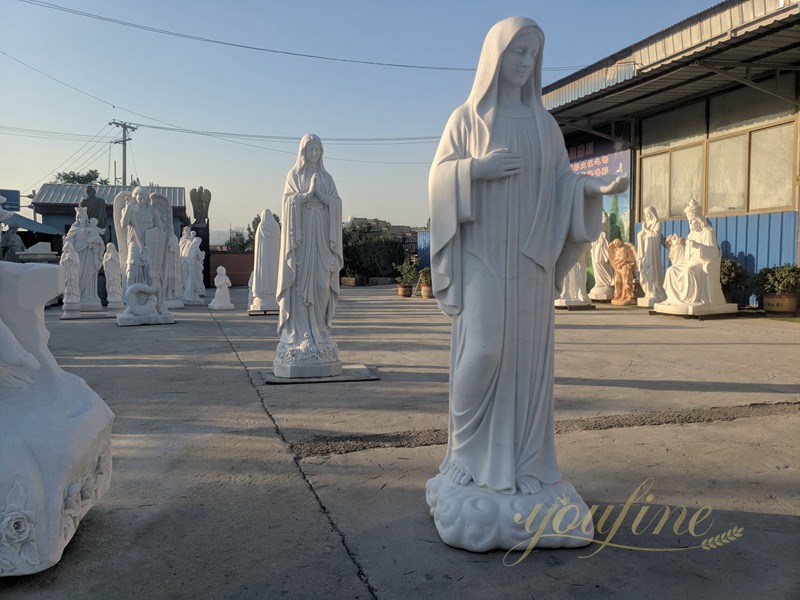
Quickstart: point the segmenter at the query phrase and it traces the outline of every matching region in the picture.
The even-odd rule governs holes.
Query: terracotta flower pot
[[[398,295],[402,297],[410,297],[412,294],[413,286],[409,284],[398,284],[397,287]]]
[[[787,293],[779,294],[763,293],[763,301],[764,309],[768,314],[772,314],[776,316],[791,316],[796,313],[798,305],[798,293]]]
[[[428,283],[420,283],[420,289],[422,298],[435,298],[432,290],[432,284]]]

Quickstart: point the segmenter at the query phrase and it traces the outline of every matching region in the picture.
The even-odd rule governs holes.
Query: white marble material
[[[553,490],[570,490],[567,500],[582,515],[589,509],[563,480],[555,455],[553,414],[554,406],[554,288],[600,235],[603,195],[619,193],[628,187],[627,176],[605,178],[576,175],[572,171],[560,129],[541,101],[542,32],[533,20],[513,16],[493,26],[485,40],[471,94],[450,117],[432,165],[429,182],[431,210],[431,255],[434,293],[440,308],[452,317],[448,448],[438,475],[428,482],[426,498],[439,535],[449,545],[480,552],[495,548],[515,548],[525,529],[513,520],[522,507],[552,503]],[[559,536],[545,538],[548,547],[586,545],[593,538],[591,526],[582,540]]]
[[[106,249],[102,261],[105,274],[108,312],[110,316],[115,316],[124,309],[124,304],[122,300],[122,274],[120,266],[120,257],[115,245],[110,241],[106,246]]]
[[[70,241],[65,241],[63,247],[60,262],[64,279],[63,305],[61,319],[80,319],[81,300],[80,281],[80,259]]]
[[[226,270],[224,266],[218,266],[216,271],[217,275],[215,276],[214,283],[216,289],[214,297],[207,307],[211,310],[215,310],[219,311],[226,310],[232,310],[236,307],[231,302],[229,289],[231,286],[231,282],[229,278],[226,274]]]
[[[593,300],[602,301],[610,301],[614,296],[614,275],[613,268],[608,258],[608,252],[610,225],[608,215],[604,210],[602,216],[602,229],[597,239],[592,243],[591,252],[594,280],[594,285],[589,292],[589,298]]]
[[[184,304],[182,298],[184,290],[182,276],[182,259],[180,251],[180,243],[174,232],[170,231],[168,237],[165,284],[164,302],[168,309],[176,309],[183,308]]]
[[[316,135],[307,134],[301,140],[295,165],[287,175],[283,198],[280,255],[277,288],[277,299],[280,309],[278,332],[280,339],[273,364],[273,373],[278,377],[295,378],[331,376],[340,374],[342,369],[337,346],[330,333],[339,291],[339,273],[343,265],[342,232],[342,203],[332,178],[323,165],[323,145]]]
[[[273,312],[279,309],[276,297],[280,251],[280,227],[269,210],[265,209],[261,214],[261,219],[255,235],[254,248],[254,263],[250,289],[251,300],[249,304],[249,311],[258,312]]]
[[[48,334],[44,319],[44,304],[64,290],[63,267],[55,265],[0,263],[0,576],[15,576],[39,572],[57,563],[83,517],[109,488],[112,467],[110,443],[113,414],[99,396],[80,378],[61,370],[47,347]]]
[[[184,227],[184,234],[180,242],[181,260],[181,269],[182,275],[185,279],[182,300],[185,306],[200,305],[205,305],[205,301],[201,297],[201,290],[204,294],[203,273],[203,263],[205,256],[205,252],[201,250],[202,239],[192,231]]]
[[[560,292],[554,302],[555,307],[587,306],[593,304],[590,299],[586,290],[587,270],[584,255],[578,261],[567,273],[562,281]]]
[[[700,315],[734,313],[738,311],[737,303],[726,303],[721,286],[720,279],[721,254],[714,231],[710,224],[702,215],[696,202],[692,199],[685,210],[689,224],[690,233],[685,239],[674,234],[668,237],[666,242],[670,250],[671,266],[667,269],[664,286],[667,296],[666,301],[653,305],[653,310],[660,313],[683,315]]]
[[[136,187],[132,193],[125,191],[118,193],[114,200],[114,221],[119,244],[120,263],[123,268],[125,310],[116,316],[117,326],[168,324],[176,322],[164,303],[163,277],[166,271],[167,249],[167,237],[172,231],[172,210],[168,199],[160,194],[152,193],[145,187]]]
[[[102,260],[105,246],[102,235],[105,231],[96,225],[97,219],[91,224],[85,207],[80,206],[76,209],[76,219],[66,235],[65,242],[69,242],[78,254],[80,267],[79,274],[80,302],[82,311],[97,312],[104,310],[99,297],[97,283],[99,271],[102,265]]]
[[[662,237],[662,225],[654,207],[647,207],[644,211],[644,217],[641,230],[637,236],[636,242],[637,264],[640,284],[644,293],[644,297],[637,299],[637,305],[652,308],[656,303],[663,302],[667,297],[663,285],[663,273],[661,259]]]

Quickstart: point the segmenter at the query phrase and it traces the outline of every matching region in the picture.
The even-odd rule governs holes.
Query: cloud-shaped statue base
[[[534,495],[500,493],[480,487],[472,483],[466,486],[453,483],[443,473],[427,481],[426,498],[438,532],[442,540],[448,545],[476,552],[484,552],[497,549],[525,551],[532,543],[535,548],[573,548],[586,546],[592,542],[594,531],[589,509],[569,482],[563,480],[553,484],[542,484],[541,490]]]

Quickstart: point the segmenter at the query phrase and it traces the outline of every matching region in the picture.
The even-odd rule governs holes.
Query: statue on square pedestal
[[[338,347],[329,334],[339,294],[339,273],[343,265],[342,226],[342,204],[332,177],[324,168],[322,143],[317,135],[307,134],[301,140],[295,165],[287,175],[282,205],[280,259],[278,270],[277,299],[280,309],[278,331],[280,338],[273,364],[273,373],[276,377],[291,378],[326,377],[342,374],[342,366],[338,356]]]
[[[78,254],[69,240],[64,242],[61,255],[59,260],[64,277],[64,288],[62,306],[62,314],[61,319],[76,319],[80,318],[81,297],[80,280],[80,259]]]
[[[641,230],[637,236],[637,268],[639,273],[640,283],[644,292],[644,297],[638,299],[638,305],[652,308],[654,304],[666,300],[666,294],[663,287],[663,276],[661,258],[661,249],[662,243],[661,224],[655,207],[649,207],[644,210],[644,217]]]
[[[172,231],[172,210],[168,199],[161,194],[149,193],[149,188],[138,186],[132,192],[122,191],[114,198],[114,220],[119,244],[120,264],[124,270],[124,292],[125,310],[116,316],[117,326],[127,326],[149,324],[170,324],[176,321],[164,304],[164,278],[167,254],[167,237]]]
[[[628,177],[592,177],[573,174],[560,128],[541,102],[543,32],[533,20],[514,16],[493,26],[485,39],[470,97],[450,116],[431,168],[428,188],[431,207],[431,257],[434,294],[441,310],[452,317],[448,447],[439,474],[427,482],[426,497],[439,536],[449,545],[481,553],[497,548],[524,550],[532,539],[531,531],[542,530],[535,547],[575,547],[588,545],[594,538],[589,509],[558,468],[554,440],[554,303],[556,286],[601,234],[602,197],[627,190]],[[544,517],[567,506],[570,520],[589,523],[560,535]]]
[[[279,310],[276,298],[278,267],[280,258],[281,230],[270,210],[264,209],[255,235],[254,248],[254,263],[252,277],[250,284],[250,294],[252,298],[249,304],[249,311],[256,312],[270,312]]]
[[[589,292],[590,299],[598,301],[608,301],[614,298],[614,273],[613,268],[608,258],[608,253],[610,225],[608,215],[604,210],[602,216],[602,228],[599,237],[592,243],[591,252],[593,273],[595,282],[592,288]]]
[[[215,296],[208,306],[209,310],[232,310],[236,307],[231,303],[229,289],[231,286],[231,282],[227,274],[224,266],[218,266],[216,270],[217,275],[214,280],[214,284],[216,289]]]
[[[170,231],[168,235],[165,283],[165,304],[168,309],[176,309],[183,308],[184,304],[182,298],[184,290],[183,285],[183,275],[182,258],[180,252],[180,242],[174,232]]]
[[[193,231],[186,232],[188,228],[184,228],[184,236],[180,241],[181,257],[181,273],[185,280],[182,301],[185,306],[204,305],[200,292],[205,292],[203,281],[203,262],[206,254],[201,250],[202,239]]]
[[[738,305],[725,301],[720,281],[721,255],[714,231],[710,224],[702,215],[699,205],[693,198],[685,209],[690,231],[686,238],[673,234],[667,238],[666,243],[669,248],[669,254],[672,265],[666,271],[664,286],[667,298],[664,302],[657,303],[652,307],[656,312],[668,314],[693,315],[733,313],[738,311]]]
[[[611,304],[619,306],[636,305],[635,286],[636,260],[636,253],[634,245],[629,242],[624,243],[619,239],[615,239],[608,247],[608,257],[614,269],[614,280],[615,292]]]

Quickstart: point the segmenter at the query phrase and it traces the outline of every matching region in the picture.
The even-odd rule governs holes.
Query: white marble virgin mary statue
[[[342,204],[332,177],[324,168],[322,143],[317,135],[307,134],[301,140],[295,165],[287,175],[283,198],[280,255],[277,286],[277,300],[280,309],[278,331],[280,339],[273,364],[273,372],[277,377],[292,378],[325,377],[339,375],[343,369],[338,357],[338,348],[330,334],[335,307],[339,296],[339,273],[343,265],[342,230]]]
[[[515,16],[495,24],[486,36],[470,97],[450,116],[436,153],[429,178],[433,288],[440,308],[452,317],[448,449],[438,475],[427,483],[427,500],[439,534],[448,545],[483,552],[494,548],[521,549],[532,534],[513,519],[517,513],[527,516],[538,502],[547,506],[568,500],[582,520],[589,510],[571,485],[562,480],[554,448],[554,301],[556,288],[601,232],[602,196],[626,190],[628,177],[604,178],[574,175],[559,128],[541,100],[541,74],[544,34],[534,21]],[[592,540],[591,518],[587,532],[569,531],[572,536],[544,533],[535,544],[540,547],[583,546]]]

